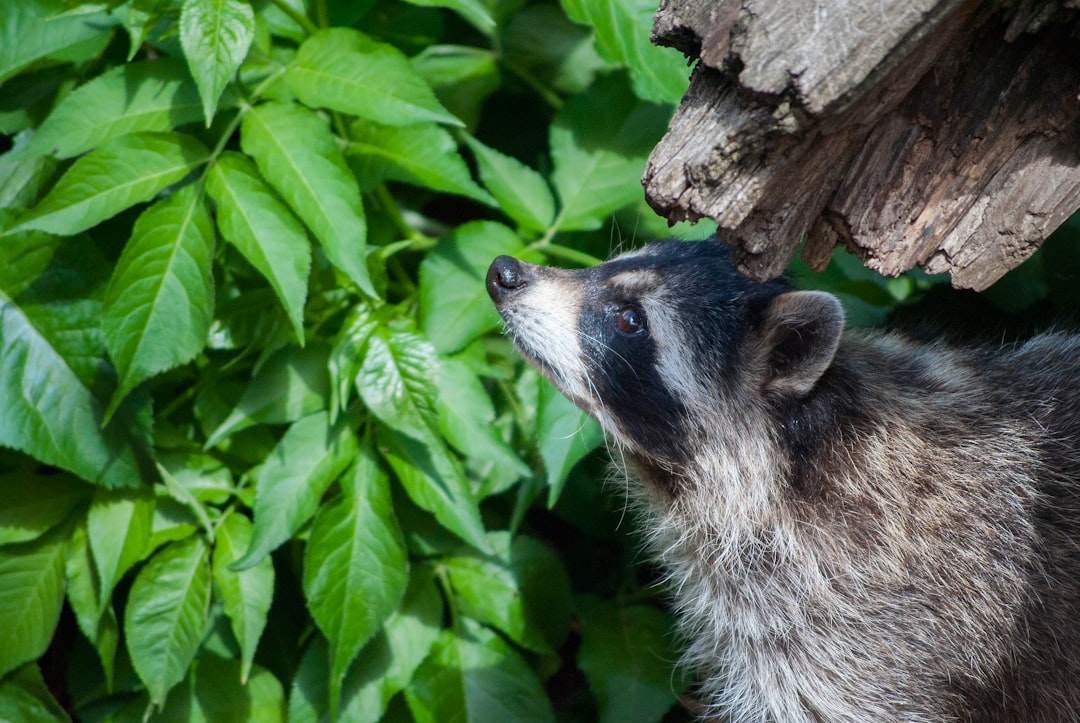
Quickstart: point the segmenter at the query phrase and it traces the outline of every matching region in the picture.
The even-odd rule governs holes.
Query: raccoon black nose
[[[508,295],[526,285],[527,281],[524,266],[517,260],[508,256],[498,256],[491,264],[488,271],[486,281],[487,291],[494,301],[499,302]]]

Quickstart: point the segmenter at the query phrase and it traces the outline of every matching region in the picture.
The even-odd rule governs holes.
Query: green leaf
[[[438,360],[434,349],[427,341],[418,335],[406,332],[394,332],[386,335],[376,334],[369,338],[363,362],[355,380],[357,390],[368,408],[383,423],[421,442],[427,442],[432,436],[437,423],[434,401],[437,395]]]
[[[207,548],[201,537],[194,535],[180,542],[174,543],[157,552],[139,572],[131,588],[124,617],[125,640],[134,669],[145,685],[153,703],[161,708],[169,690],[184,678],[203,637],[210,603],[211,579]]]
[[[356,457],[358,447],[354,431],[344,417],[330,426],[328,414],[324,411],[304,417],[292,425],[267,459],[258,473],[254,511],[254,528],[251,542],[242,558],[231,565],[232,570],[242,570],[252,567],[295,534],[297,530],[315,514],[322,494]]]
[[[108,601],[116,584],[126,572],[147,553],[152,529],[155,500],[152,490],[147,485],[131,490],[117,490],[99,489],[95,494],[87,515],[87,531],[90,549],[95,563],[100,582],[99,597],[102,602]]]
[[[393,469],[410,499],[419,507],[433,514],[440,525],[478,549],[487,550],[488,546],[476,497],[458,461],[451,456],[441,439],[434,435],[426,442],[420,442],[402,433],[384,433],[380,435],[381,452]]]
[[[132,206],[149,200],[166,187],[180,180],[192,170],[208,160],[208,151],[198,140],[182,134],[136,133],[115,138],[79,159],[61,178],[47,196],[19,224],[18,229],[37,229],[60,235],[70,236],[90,228]]]
[[[554,507],[570,470],[584,457],[603,442],[603,434],[598,424],[568,400],[546,380],[542,380],[539,392],[536,437],[539,441],[539,451],[545,466],[549,491],[548,504]]]
[[[382,631],[372,639],[350,667],[342,685],[342,702],[339,720],[355,723],[375,723],[381,719],[391,699],[405,688],[439,636],[444,612],[441,595],[435,585],[432,568],[420,566],[413,569],[406,592],[399,608],[386,623]],[[313,723],[333,720],[329,714],[328,692],[330,677],[328,646],[319,638],[305,653],[294,681],[289,703],[289,720],[293,723]]]
[[[398,606],[406,589],[408,560],[403,537],[393,513],[388,478],[368,452],[358,454],[352,474],[342,483],[343,494],[320,510],[313,523],[304,558],[303,586],[311,616],[330,642],[330,711],[333,718],[337,717],[342,684],[347,668],[363,647]]]
[[[0,83],[13,76],[37,60],[56,54],[102,35],[103,29],[115,25],[115,21],[105,9],[88,13],[64,15],[65,4],[59,0],[4,0],[0,5]]]
[[[37,665],[28,662],[0,681],[0,720],[22,723],[54,723],[58,721],[71,721],[70,717],[50,693]]]
[[[245,114],[241,134],[241,148],[254,159],[263,175],[319,240],[332,263],[343,271],[368,297],[376,296],[366,265],[366,225],[359,187],[326,123],[313,112],[293,103],[266,103]]]
[[[328,394],[328,346],[318,343],[302,348],[292,345],[279,350],[272,355],[253,377],[236,405],[209,437],[205,446],[210,448],[232,433],[256,424],[277,424],[290,423],[326,407]]]
[[[555,718],[544,690],[528,665],[510,646],[494,633],[467,618],[461,618],[458,632],[445,631],[405,692],[410,711],[418,723],[441,723],[449,720],[482,723],[489,721],[513,721],[517,723],[554,722]]]
[[[199,186],[193,184],[180,189],[176,194],[149,207],[136,221],[131,238],[118,261],[105,297],[102,322],[106,345],[121,379],[106,415],[138,384],[152,376],[192,360],[205,345],[213,314],[213,281],[211,269],[214,245],[214,231]]]
[[[422,123],[405,127],[380,126],[366,121],[358,121],[352,125],[352,139],[347,150],[356,160],[359,174],[366,184],[372,185],[383,180],[395,180],[434,190],[461,195],[491,206],[495,206],[495,199],[473,180],[467,165],[457,149],[457,144],[448,130],[431,123]]]
[[[569,19],[559,6],[545,3],[528,5],[511,18],[503,35],[503,61],[510,67],[523,70],[538,81],[565,95],[577,94],[588,88],[595,81],[597,74],[611,71],[611,66],[597,53],[592,32]]]
[[[584,94],[572,98],[563,106],[550,130],[550,143],[554,168],[552,179],[562,205],[556,222],[560,231],[598,229],[611,213],[641,198],[641,177],[649,152],[665,131],[670,112],[669,108],[639,101],[618,77],[612,77],[598,82]]]
[[[81,313],[97,305],[57,304],[57,310],[50,307],[19,307],[0,290],[0,409],[6,410],[0,417],[0,444],[26,452],[43,462],[69,471],[89,481],[108,487],[129,487],[137,484],[142,474],[136,445],[142,446],[136,426],[114,424],[102,429],[102,407],[79,374],[87,358],[68,360],[72,345],[83,345],[78,351],[85,355],[96,347],[93,337],[98,333],[93,315]]]
[[[160,58],[120,66],[92,79],[63,98],[34,135],[28,147],[28,153],[47,153],[60,158],[71,158],[97,147],[116,137],[144,131],[163,132],[202,118],[202,109],[197,90],[182,60],[175,58]]]
[[[212,560],[213,577],[220,590],[225,612],[231,623],[231,628],[240,647],[242,664],[239,674],[240,684],[247,684],[255,652],[264,630],[273,595],[275,574],[271,559],[267,557],[252,567],[238,572],[229,567],[239,559],[250,544],[252,536],[252,525],[246,516],[234,510],[227,515],[217,528]]]
[[[285,308],[300,344],[304,342],[303,309],[307,292],[307,279],[311,265],[311,249],[305,232],[299,221],[268,187],[251,161],[239,153],[225,152],[212,167],[207,178],[207,190],[218,205],[218,225],[223,237],[235,246],[248,261],[267,279]]]
[[[532,471],[503,439],[494,426],[496,415],[490,397],[476,374],[463,362],[443,359],[441,363],[441,372],[438,383],[439,391],[436,401],[441,433],[465,458],[473,462],[486,462],[506,472],[510,480],[530,475]]]
[[[330,407],[332,418],[336,418],[336,414],[346,410],[356,375],[361,367],[368,339],[379,324],[372,318],[371,310],[368,306],[361,304],[351,308],[335,339],[328,364],[330,375],[331,403]]]
[[[290,89],[306,106],[326,108],[355,115],[388,125],[406,125],[428,121],[460,126],[461,122],[442,107],[431,89],[410,65],[408,59],[393,46],[377,42],[354,30],[341,27],[322,30],[306,40],[287,69],[285,80]]]
[[[150,720],[168,723],[219,723],[241,721],[248,723],[283,723],[285,719],[285,707],[284,692],[280,682],[268,670],[254,665],[250,676],[241,684],[241,661],[222,658],[215,654],[203,653],[192,664],[188,675],[181,684],[170,693],[163,709]]]
[[[253,10],[249,4],[240,0],[184,0],[180,12],[180,38],[185,57],[199,90],[207,127],[211,125],[222,91],[235,75],[246,55],[254,37],[255,26]]]
[[[478,163],[481,180],[495,198],[501,210],[517,223],[524,231],[545,232],[552,225],[555,215],[555,202],[548,184],[540,174],[519,161],[484,145],[470,135],[466,140]]]
[[[405,0],[411,4],[424,7],[444,7],[455,11],[476,28],[489,37],[493,35],[496,28],[496,22],[487,6],[479,0]]]
[[[29,541],[36,538],[67,518],[74,509],[89,498],[92,489],[84,483],[65,474],[38,475],[26,470],[0,475],[0,499],[3,503],[0,507],[0,545]]]
[[[464,45],[430,45],[411,59],[412,65],[435,91],[437,96],[447,109],[471,128],[476,128],[483,113],[485,101],[500,88],[499,59],[503,55],[490,49]]]
[[[468,549],[443,561],[456,597],[456,605],[461,613],[496,627],[521,646],[542,653],[552,654],[559,648],[569,631],[571,612],[570,583],[559,559],[551,550],[533,538],[520,536],[512,541],[509,532],[496,532],[488,534],[489,544],[496,554],[482,555]]]
[[[657,4],[652,0],[561,0],[561,4],[572,19],[593,29],[599,54],[608,61],[628,67],[636,94],[643,99],[659,103],[678,103],[688,86],[689,73],[685,57],[680,53],[654,45],[649,41]]]
[[[101,661],[107,691],[113,689],[115,657],[119,642],[119,625],[111,601],[107,598],[102,598],[100,590],[101,586],[89,544],[85,521],[81,521],[74,529],[70,538],[66,563],[67,599],[80,629],[93,646]]]
[[[487,268],[497,255],[521,256],[525,249],[519,237],[504,225],[492,222],[478,221],[465,224],[443,239],[421,262],[419,274],[420,287],[419,310],[421,329],[441,355],[456,352],[481,335],[498,327],[499,317],[487,293],[485,283]]]
[[[64,598],[64,572],[67,530],[60,527],[30,542],[0,547],[0,580],[4,581],[0,588],[0,677],[43,654],[48,646],[58,622]]]
[[[618,723],[629,720],[659,720],[675,702],[681,687],[677,678],[673,677],[672,666],[677,656],[674,648],[670,618],[657,609],[641,605],[629,606],[614,606],[590,597],[579,598],[577,613],[581,624],[582,645],[578,655],[578,665],[585,675],[600,707],[600,723]]]

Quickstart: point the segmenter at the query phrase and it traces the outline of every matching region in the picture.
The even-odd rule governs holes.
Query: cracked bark
[[[1080,0],[1021,0],[1011,3],[970,0],[786,0],[664,0],[657,14],[653,40],[698,58],[689,89],[664,139],[654,149],[643,178],[649,203],[671,221],[709,217],[716,220],[746,273],[760,279],[781,274],[805,237],[803,256],[813,268],[823,269],[835,244],[844,244],[880,272],[894,275],[917,264],[933,273],[950,272],[955,286],[983,289],[1024,259],[1080,205]]]

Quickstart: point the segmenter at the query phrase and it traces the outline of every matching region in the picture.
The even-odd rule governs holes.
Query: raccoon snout
[[[526,270],[523,264],[516,259],[508,256],[497,256],[489,267],[486,279],[487,290],[494,302],[498,303],[528,284],[528,280]]]

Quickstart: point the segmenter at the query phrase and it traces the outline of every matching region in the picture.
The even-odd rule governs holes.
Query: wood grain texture
[[[643,178],[651,205],[672,221],[710,217],[717,221],[724,236],[738,247],[740,266],[754,278],[780,274],[805,237],[804,258],[817,269],[824,266],[833,247],[842,242],[881,272],[893,275],[917,264],[932,272],[951,272],[955,286],[983,289],[1029,255],[1080,203],[1080,13],[1064,4],[1027,0],[1009,7],[967,0],[788,2],[781,0],[665,0],[657,15],[654,40],[700,56],[688,90],[667,134],[652,153]]]

